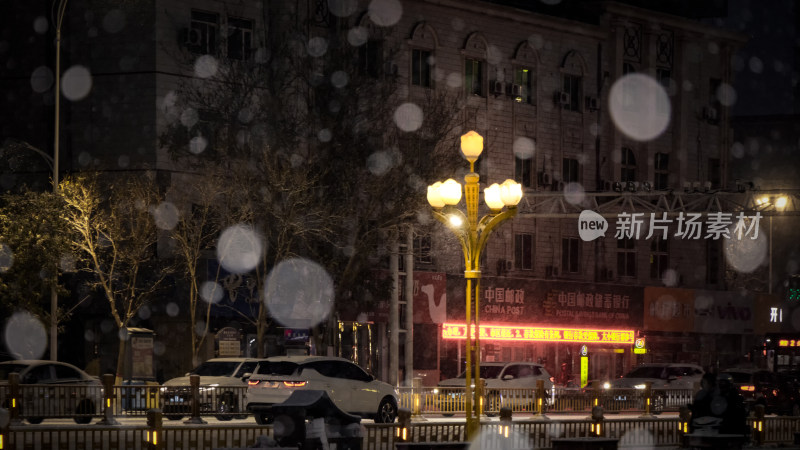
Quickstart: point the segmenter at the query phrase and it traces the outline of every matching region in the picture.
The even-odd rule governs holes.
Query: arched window
[[[526,41],[518,46],[514,59],[512,61],[514,73],[511,93],[515,100],[520,103],[531,104],[536,104],[536,98],[538,58],[534,49]]]
[[[410,81],[413,86],[417,86],[425,88],[429,88],[433,86],[433,70],[435,62],[435,51],[438,45],[438,40],[435,32],[430,26],[423,22],[419,24],[415,27],[409,40],[410,50]]]
[[[470,35],[463,50],[464,58],[464,82],[465,92],[467,96],[475,96],[486,97],[486,76],[487,69],[486,64],[488,45],[486,40],[481,34],[476,32]]]

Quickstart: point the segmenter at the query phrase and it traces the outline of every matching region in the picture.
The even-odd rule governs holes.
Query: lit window
[[[534,95],[535,87],[533,71],[528,68],[516,68],[514,74],[514,88],[518,92],[511,92],[520,103],[534,104],[535,102]]]

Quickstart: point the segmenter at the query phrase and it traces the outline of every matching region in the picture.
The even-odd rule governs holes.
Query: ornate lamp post
[[[501,185],[493,184],[484,190],[484,200],[490,212],[478,220],[480,186],[479,176],[474,170],[474,164],[483,150],[483,138],[473,130],[461,136],[461,150],[463,155],[470,163],[470,172],[465,177],[464,193],[466,206],[466,214],[456,207],[462,196],[461,184],[452,179],[442,182],[437,182],[428,187],[427,199],[433,210],[434,217],[448,227],[460,241],[465,261],[466,297],[465,319],[466,323],[466,376],[465,397],[467,438],[472,439],[478,431],[481,407],[474,397],[473,380],[473,361],[475,379],[480,379],[480,335],[479,331],[480,269],[480,256],[492,231],[502,223],[516,215],[518,204],[522,197],[521,185],[509,179]],[[474,319],[472,313],[473,280],[475,284]]]

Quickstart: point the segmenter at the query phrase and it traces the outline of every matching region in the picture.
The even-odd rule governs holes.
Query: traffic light
[[[787,279],[785,298],[786,300],[792,302],[800,300],[800,275],[797,274],[790,276],[788,280]]]

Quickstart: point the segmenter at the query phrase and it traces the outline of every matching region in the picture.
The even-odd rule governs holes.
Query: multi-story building
[[[588,378],[616,376],[642,360],[686,360],[710,366],[730,364],[751,350],[763,328],[760,301],[754,295],[729,288],[723,239],[708,228],[738,214],[725,191],[735,187],[728,174],[732,136],[728,111],[733,101],[731,59],[745,37],[700,23],[695,16],[720,12],[701,8],[652,10],[634,6],[635,2],[582,2],[540,3],[436,0],[351,2],[139,2],[91,7],[77,0],[69,3],[62,30],[63,88],[61,162],[65,172],[93,168],[109,171],[155,170],[165,190],[191,181],[159,145],[159,136],[173,112],[169,107],[182,82],[203,73],[187,73],[175,62],[174,53],[186,49],[197,58],[213,53],[233,61],[258,58],[273,45],[267,23],[292,23],[312,38],[357,29],[367,37],[352,40],[364,69],[391,75],[406,103],[421,102],[435,92],[451,92],[463,100],[458,115],[464,132],[473,128],[485,138],[485,149],[476,167],[484,184],[512,178],[523,185],[525,196],[516,217],[491,237],[482,261],[480,322],[487,327],[481,357],[486,360],[543,360],[553,374],[563,364],[576,373],[584,346],[588,353]],[[407,375],[425,375],[428,384],[459,371],[463,354],[458,325],[464,321],[464,285],[461,249],[442,227],[413,223],[416,237],[402,246],[415,251],[397,270],[406,276],[413,271],[413,295],[396,298],[413,299],[412,330],[404,322],[388,323],[388,299],[378,300],[374,311],[339,311],[343,356],[366,340],[379,357],[372,367],[384,380],[399,381],[394,359]],[[23,30],[7,39],[2,88],[9,107],[3,113],[3,134],[48,150],[52,137],[53,22],[49,20],[49,1],[13,7],[3,28]],[[607,235],[589,239],[581,233],[579,218],[582,210],[594,210],[608,221]],[[701,211],[702,234],[687,234],[682,219]],[[641,220],[639,233],[621,231],[630,220]],[[634,354],[634,341],[643,337],[647,354]],[[176,319],[165,316],[161,324],[173,324]],[[5,188],[20,180],[6,177]],[[36,177],[36,169],[17,177]],[[213,121],[213,112],[198,121]]]

